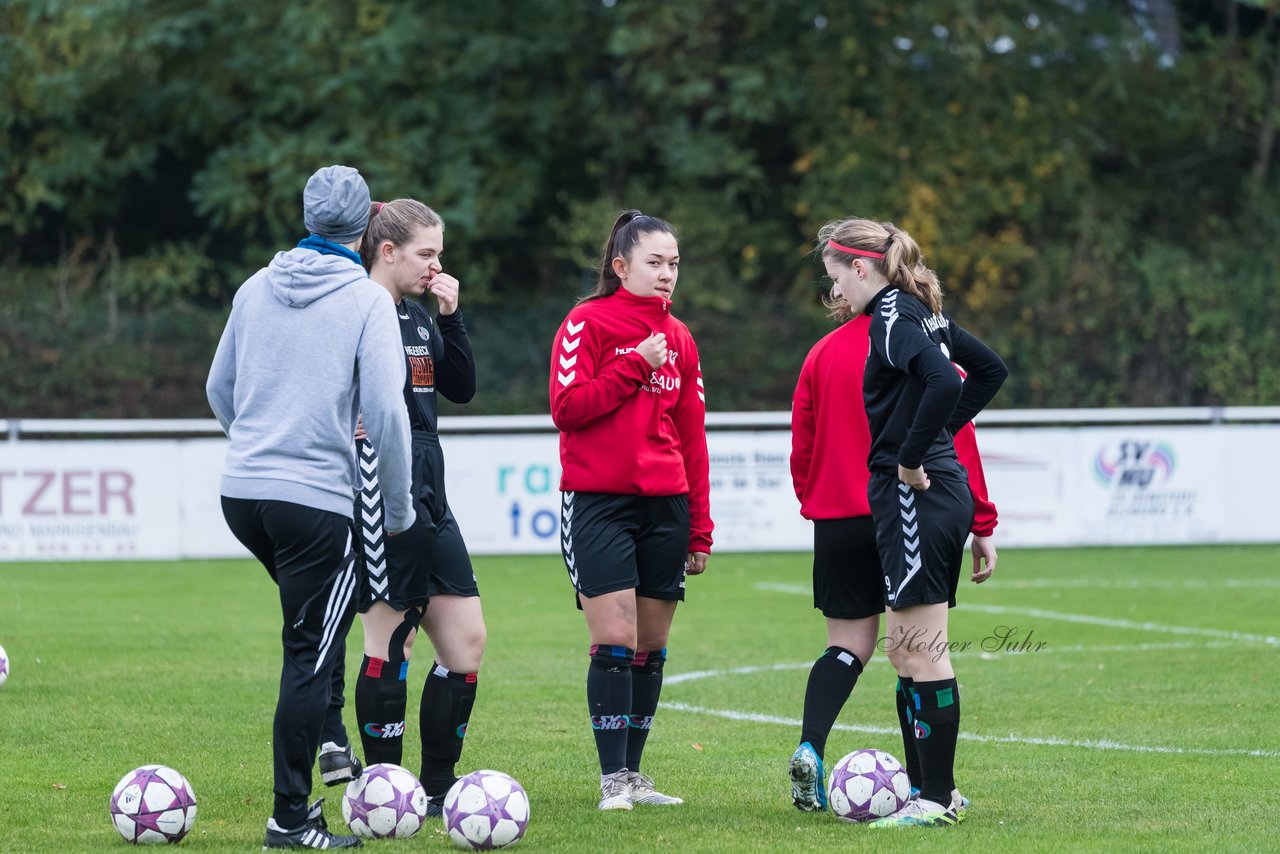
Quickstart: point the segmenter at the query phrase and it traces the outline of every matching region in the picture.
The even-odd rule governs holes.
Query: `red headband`
[[[840,244],[833,239],[828,240],[828,246],[841,252],[848,254],[878,259],[883,259],[886,255],[883,253],[862,250],[845,246]]]

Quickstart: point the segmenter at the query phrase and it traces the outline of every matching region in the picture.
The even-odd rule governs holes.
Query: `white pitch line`
[[[1000,578],[993,588],[1004,589],[1124,589],[1205,590],[1280,589],[1280,579],[1192,579],[1180,580],[1142,579],[1110,579],[1088,578],[1055,579],[1049,578],[1015,579]],[[807,585],[765,582],[753,584],[754,589],[805,595],[811,594],[811,587]]]
[[[1042,609],[963,603],[956,606],[958,610],[1033,617],[1148,632],[1188,635],[1198,635],[1236,641],[1280,645],[1280,638],[1270,635],[1264,635],[1209,628],[1178,626],[1052,611]],[[802,585],[762,582],[754,585],[755,589],[786,593],[811,595],[811,589]]]
[[[1215,756],[1250,756],[1268,758],[1280,758],[1280,751],[1237,748],[1187,748],[1164,746],[1134,745],[1108,740],[1086,740],[1011,736],[1001,737],[961,732],[958,737],[962,740],[987,743],[1079,748],[1097,750],[1146,753]],[[771,724],[799,728],[802,724],[801,720],[757,713],[705,708],[677,702],[662,702],[662,708],[696,714],[703,714],[739,721]],[[900,735],[900,728],[837,724],[832,727],[836,730],[884,735]]]
[[[957,609],[994,614],[1022,616],[1150,632],[1185,635],[1196,635],[1236,641],[1280,645],[1280,637],[1209,628],[1179,626],[1148,622],[1141,622],[1080,614],[1050,611],[1034,608],[1021,608],[991,605],[957,604]]]
[[[753,585],[753,589],[801,595],[812,595],[812,589],[810,586],[795,584],[764,582],[760,582]]]
[[[1200,642],[1177,642],[1116,645],[1075,645],[1058,647],[1050,646],[1035,651],[1014,649],[997,652],[973,651],[956,651],[949,654],[952,659],[974,657],[986,661],[998,660],[1007,656],[1041,655],[1068,653],[1125,653],[1174,650],[1179,649],[1213,649],[1230,648],[1238,645],[1227,641]],[[747,675],[756,673],[806,669],[813,667],[813,661],[806,662],[780,663],[678,673],[665,676],[664,686],[703,679],[734,675]],[[889,663],[885,655],[875,655],[868,664],[880,665]]]
[[[1097,579],[1083,578],[1061,579],[1042,578],[1026,579],[1006,579],[1000,579],[999,586],[1004,588],[1025,589],[1140,589],[1195,590],[1280,589],[1280,579],[1193,579],[1179,580],[1143,579]]]

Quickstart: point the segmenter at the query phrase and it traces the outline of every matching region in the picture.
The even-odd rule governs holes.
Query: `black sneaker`
[[[292,830],[281,829],[273,818],[268,820],[266,833],[262,850],[295,848],[310,849],[326,849],[359,848],[364,844],[356,836],[341,836],[330,833],[324,826],[323,820],[318,821],[308,820],[302,827]]]
[[[341,747],[333,742],[325,742],[320,749],[318,763],[322,781],[327,787],[345,784],[360,777],[363,770],[362,763],[355,755],[353,747],[349,744]]]
[[[426,817],[441,817],[443,814],[443,806],[444,796],[433,797],[428,796],[427,800]]]

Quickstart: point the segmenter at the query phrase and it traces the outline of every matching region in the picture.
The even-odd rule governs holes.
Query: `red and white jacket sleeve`
[[[549,387],[550,405],[553,421],[560,431],[570,431],[582,429],[617,409],[626,399],[637,393],[638,386],[648,377],[649,365],[642,355],[633,351],[612,364],[601,373],[597,374],[600,355],[598,330],[593,327],[593,322],[583,317],[575,318],[575,312],[571,312],[559,328],[552,350]]]
[[[790,458],[790,466],[795,494],[803,506],[815,441],[815,420],[813,402],[811,370],[813,362],[811,356],[804,361],[793,397],[791,419],[792,446]]]
[[[709,461],[706,436],[705,415],[705,391],[697,348],[690,336],[687,347],[688,353],[693,358],[686,358],[686,353],[681,352],[681,391],[674,413],[674,422],[678,433],[689,489],[690,533],[689,552],[711,553],[713,524],[710,514],[709,501]]]
[[[959,461],[967,469],[970,488],[974,501],[974,519],[970,531],[977,536],[991,536],[998,522],[997,509],[989,498],[981,456],[977,445],[975,428],[972,423],[966,423],[952,438]]]

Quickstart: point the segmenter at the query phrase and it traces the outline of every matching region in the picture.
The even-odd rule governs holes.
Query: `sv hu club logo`
[[[1094,461],[1094,477],[1101,486],[1129,487],[1143,489],[1162,484],[1170,479],[1175,469],[1176,459],[1173,448],[1167,443],[1148,440],[1127,439],[1105,445],[1099,449]]]

